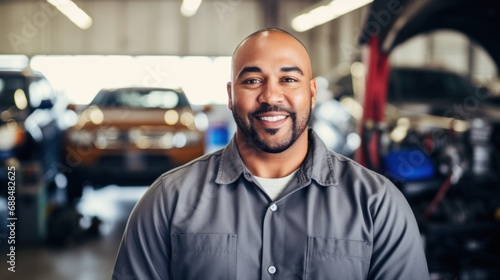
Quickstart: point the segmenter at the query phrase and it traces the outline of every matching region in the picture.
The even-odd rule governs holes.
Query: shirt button
[[[276,211],[278,207],[277,206],[276,204],[272,204],[270,207],[270,210],[274,212],[275,211]]]
[[[276,273],[276,267],[274,266],[270,266],[268,267],[268,271],[271,275],[272,274]]]

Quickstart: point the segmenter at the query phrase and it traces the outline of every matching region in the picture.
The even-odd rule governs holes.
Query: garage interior
[[[0,279],[110,279],[116,254],[129,215],[135,204],[158,174],[149,177],[143,182],[127,185],[110,176],[111,182],[99,183],[78,169],[91,161],[87,156],[109,149],[125,168],[137,171],[148,167],[139,154],[112,147],[116,128],[100,120],[107,113],[98,109],[95,97],[103,89],[132,87],[181,88],[194,110],[185,119],[191,118],[203,141],[203,153],[223,148],[236,130],[231,113],[227,108],[226,84],[229,80],[231,56],[238,43],[251,33],[266,27],[278,27],[290,32],[304,43],[310,53],[313,71],[319,86],[317,111],[313,112],[310,124],[332,150],[352,158],[390,178],[405,194],[419,222],[432,279],[498,279],[500,275],[500,82],[498,75],[500,60],[500,4],[491,0],[469,1],[386,0],[332,1],[302,0],[99,0],[0,0],[0,73],[20,70],[18,75],[40,74],[49,81],[53,96],[30,100],[40,99],[33,112],[47,110],[55,117],[60,134],[52,140],[39,140],[41,147],[57,158],[35,157],[41,151],[15,147],[18,140],[7,141],[5,137],[19,137],[9,132],[15,117],[1,103],[0,152],[2,167],[0,203]],[[16,226],[15,274],[8,270],[10,249],[8,224],[9,202],[8,182],[16,181]],[[170,138],[162,136],[158,150],[187,148],[194,135],[176,132]],[[93,124],[89,129],[96,139],[92,144],[71,146],[68,141],[89,135],[78,122],[86,115]],[[28,127],[46,115],[40,113],[16,124],[16,131],[24,131],[24,139],[38,139]],[[143,141],[144,132],[131,129],[125,132],[130,138],[139,133],[136,144],[140,151],[152,149],[150,141]],[[465,98],[441,101],[441,91],[443,99],[447,94],[464,94]],[[376,57],[389,67],[369,64]],[[15,105],[20,109],[18,96],[25,96],[15,90]],[[9,88],[6,79],[0,81],[0,89]],[[16,167],[15,179],[9,175],[10,167]],[[41,129],[42,138],[49,132]],[[52,104],[43,107],[48,98]],[[164,122],[169,123],[168,110]]]

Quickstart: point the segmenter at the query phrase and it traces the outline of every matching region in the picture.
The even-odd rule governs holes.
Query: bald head
[[[253,60],[260,60],[271,56],[274,58],[282,57],[285,55],[289,55],[288,57],[291,63],[296,62],[300,62],[301,67],[300,69],[308,78],[312,78],[312,74],[310,58],[307,50],[303,43],[294,36],[286,31],[276,28],[267,28],[258,31],[248,36],[238,45],[233,54],[232,59],[232,77],[233,81],[240,73],[241,69],[241,65]]]
[[[236,48],[233,53],[233,56],[244,42],[251,38],[255,36],[262,35],[266,35],[272,32],[283,33],[281,34],[287,35],[293,38],[303,46],[306,50],[307,52],[307,49],[303,43],[300,40],[290,33],[282,29],[281,29],[273,27],[271,28],[267,28],[259,30],[251,34],[244,39]]]

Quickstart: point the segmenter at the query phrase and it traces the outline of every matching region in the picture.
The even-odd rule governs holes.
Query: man
[[[131,214],[116,261],[113,278],[120,279],[428,279],[429,275],[417,225],[410,208],[401,193],[385,178],[348,159],[328,151],[321,141],[307,125],[311,110],[315,105],[316,86],[312,73],[309,56],[304,46],[293,36],[279,29],[265,29],[250,35],[237,48],[233,55],[231,81],[227,86],[229,99],[228,106],[232,112],[237,125],[235,136],[225,149],[208,155],[162,175],[145,194]]]

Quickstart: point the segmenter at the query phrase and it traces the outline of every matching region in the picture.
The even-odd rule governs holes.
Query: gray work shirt
[[[137,204],[129,219],[117,257],[113,275],[113,279],[306,279],[428,279],[429,275],[417,224],[408,203],[398,189],[384,177],[363,167],[349,159],[329,151],[313,131],[309,129],[309,149],[305,161],[286,188],[274,202],[269,198],[242,162],[234,138],[225,149],[204,156],[188,164],[166,173],[156,180]]]

